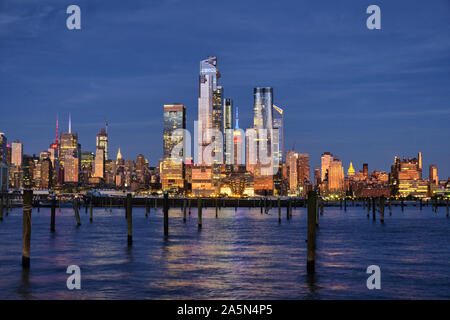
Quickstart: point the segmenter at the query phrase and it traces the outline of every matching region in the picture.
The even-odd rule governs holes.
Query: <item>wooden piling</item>
[[[149,209],[148,197],[147,199],[146,197],[145,202],[145,216],[148,217]]]
[[[344,201],[344,211],[347,211],[347,199],[345,196]]]
[[[281,223],[281,201],[279,197],[278,197],[277,201],[278,209],[278,222]]]
[[[111,197],[109,202],[110,212],[112,212],[112,204],[113,200]]]
[[[168,236],[169,221],[168,218],[169,207],[168,192],[164,193],[163,206],[164,225],[164,235],[167,236]]]
[[[383,195],[380,199],[380,219],[381,223],[384,223],[384,219],[385,203],[385,199]]]
[[[376,220],[376,200],[373,196],[372,201],[372,216],[373,220]]]
[[[55,217],[56,205],[56,201],[55,197],[52,197],[51,204],[51,223],[50,230],[51,232],[55,232]]]
[[[94,198],[90,197],[89,202],[90,219],[90,222],[94,221],[93,220],[93,199]]]
[[[6,192],[5,197],[6,198],[5,209],[6,216],[8,216],[9,212],[9,208],[10,204],[9,199],[9,194],[10,193]]]
[[[23,226],[22,239],[23,243],[22,250],[22,267],[27,270],[30,266],[30,245],[31,239],[32,215],[32,204],[33,190],[24,190],[23,195]]]
[[[185,199],[183,199],[183,222],[186,222],[186,204],[187,200]]]
[[[202,199],[200,198],[197,199],[198,209],[198,228],[201,229],[202,227]]]
[[[370,198],[367,198],[367,216],[369,219],[370,215]]]
[[[308,229],[307,248],[307,274],[315,274],[315,260],[316,238],[316,216],[317,204],[316,206],[317,198],[317,193],[314,191],[309,191],[308,196],[308,226],[307,231]]]
[[[128,193],[127,196],[126,201],[127,221],[127,241],[128,245],[132,245],[133,240],[132,231],[132,197],[131,193]]]
[[[215,202],[215,215],[217,219],[218,217],[218,201],[216,197]]]
[[[77,226],[81,226],[81,222],[79,214],[79,207],[78,198],[74,197],[73,202],[73,208],[75,213],[75,217],[77,222]]]
[[[401,198],[401,210],[404,211],[404,200],[405,199]]]
[[[447,196],[446,203],[446,216],[449,217],[449,199]]]
[[[390,197],[388,202],[389,210],[389,214],[391,217],[392,213],[392,207],[391,203],[392,199]]]
[[[191,199],[189,199],[188,204],[188,214],[191,215]]]
[[[1,193],[0,196],[0,221],[4,220],[3,219],[4,208],[3,199],[3,193]]]

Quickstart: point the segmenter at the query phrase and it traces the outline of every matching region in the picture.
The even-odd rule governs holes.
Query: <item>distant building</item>
[[[96,149],[102,148],[104,151],[104,159],[106,162],[109,158],[108,157],[108,138],[107,129],[102,128],[96,137]]]
[[[328,170],[328,191],[331,192],[340,192],[344,190],[344,173],[342,163],[341,161],[335,158],[330,162]]]
[[[0,192],[4,192],[8,190],[9,178],[9,173],[7,159],[7,138],[4,133],[0,133]]]
[[[329,152],[324,152],[321,157],[321,182],[324,182],[326,179],[328,172],[329,167],[331,163],[333,160],[333,155]]]
[[[353,167],[352,162],[350,162],[350,165],[348,170],[347,171],[347,176],[349,177],[353,177],[355,175],[355,171]]]
[[[430,165],[429,168],[429,180],[430,184],[438,185],[439,181],[438,174],[438,169],[436,165]]]

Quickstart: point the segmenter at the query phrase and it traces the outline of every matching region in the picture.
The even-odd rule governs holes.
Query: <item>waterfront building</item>
[[[186,145],[184,131],[179,131],[186,129],[186,107],[181,104],[173,104],[171,105],[164,105],[164,119],[163,152],[164,157],[161,166],[161,182],[163,191],[183,191],[185,188],[185,171],[184,162],[186,154]],[[182,145],[182,149],[174,149],[175,146],[179,146]]]

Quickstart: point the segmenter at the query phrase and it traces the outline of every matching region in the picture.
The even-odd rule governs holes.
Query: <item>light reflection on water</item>
[[[170,209],[169,238],[164,237],[161,210],[152,208],[149,217],[145,217],[144,208],[133,208],[133,247],[127,245],[127,228],[123,209],[94,209],[94,222],[89,223],[89,216],[81,210],[82,226],[77,228],[72,208],[64,208],[56,215],[56,234],[49,233],[50,211],[45,208],[33,211],[31,247],[31,270],[27,272],[21,270],[21,209],[14,209],[0,224],[0,299],[243,299],[427,299],[450,299],[450,253],[448,249],[450,234],[450,221],[441,210],[437,215],[429,209],[408,208],[403,212],[394,206],[392,216],[386,215],[384,224],[367,218],[365,209],[349,207],[346,213],[338,208],[325,208],[317,235],[316,275],[306,276],[306,212],[304,208],[293,209],[293,219],[286,221],[283,209],[282,223],[278,225],[278,211],[276,207],[268,214],[260,214],[259,209],[222,209],[215,219],[215,208],[203,209],[203,228],[199,230],[197,224],[197,213],[195,209],[187,217],[187,222],[183,223],[181,209]],[[367,275],[364,270],[371,264],[380,265],[382,274],[382,290],[367,290],[366,285]],[[82,289],[71,291],[66,288],[66,267],[73,264],[79,265],[82,273]]]

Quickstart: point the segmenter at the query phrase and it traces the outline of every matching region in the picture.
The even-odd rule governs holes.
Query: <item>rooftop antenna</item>
[[[56,120],[56,139],[55,141],[58,146],[59,143],[59,124],[58,115],[57,113]]]
[[[236,107],[235,123],[235,129],[239,129],[239,120],[238,107]]]

